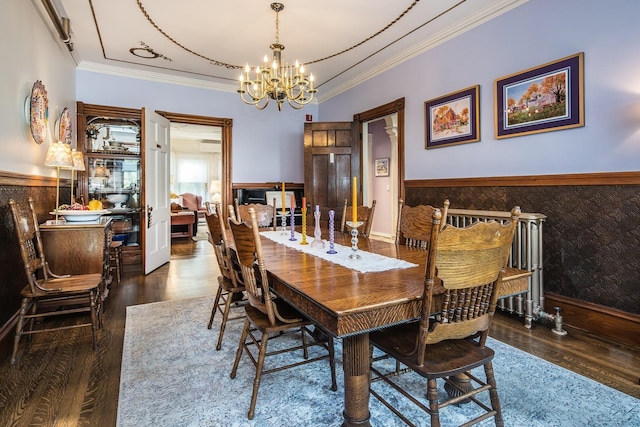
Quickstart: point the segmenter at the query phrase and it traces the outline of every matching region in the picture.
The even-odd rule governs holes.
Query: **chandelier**
[[[280,112],[282,108],[285,98],[291,107],[298,109],[312,101],[314,95],[317,91],[313,85],[314,78],[312,74],[305,75],[305,68],[296,61],[294,65],[282,61],[282,52],[286,47],[279,42],[279,23],[278,14],[284,9],[284,5],[280,3],[271,3],[271,9],[276,12],[275,43],[270,45],[273,55],[272,64],[265,54],[263,67],[258,66],[253,69],[247,64],[240,76],[238,92],[243,102],[255,106],[261,110],[265,108],[271,99],[276,101]],[[250,78],[254,70],[254,80]]]

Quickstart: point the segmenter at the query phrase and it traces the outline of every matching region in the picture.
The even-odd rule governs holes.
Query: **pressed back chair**
[[[229,221],[229,224],[242,274],[249,304],[245,306],[246,316],[230,378],[235,378],[242,354],[245,352],[255,367],[255,374],[248,418],[253,419],[262,375],[295,367],[322,360],[329,360],[332,384],[331,388],[334,392],[337,388],[336,382],[333,338],[328,334],[317,333],[309,328],[314,325],[312,321],[304,316],[288,303],[275,297],[272,293],[263,254],[257,219],[253,209],[249,209],[250,220],[248,224]],[[302,350],[303,360],[288,361],[283,365],[265,369],[265,358],[270,356]],[[269,352],[268,347],[269,341],[275,338],[281,339],[292,332],[299,332],[301,336],[301,344]],[[320,347],[320,353],[314,357],[310,357],[308,349],[315,346]],[[257,347],[258,355],[254,354]]]
[[[359,228],[360,235],[364,237],[370,237],[370,232],[372,225],[376,204],[376,200],[373,200],[371,207],[361,205],[357,206],[357,222],[364,222]],[[346,233],[348,227],[346,223],[347,219],[352,220],[348,206],[348,199],[345,198],[342,216],[341,232]]]
[[[277,226],[277,219],[275,203],[276,199],[274,197],[272,205],[266,204],[258,204],[254,203],[248,204],[239,204],[238,199],[234,198],[235,211],[235,215],[230,217],[235,218],[237,222],[249,222],[250,219],[249,214],[249,209],[254,209],[258,225],[262,229],[271,227],[272,230],[275,230]]]
[[[429,241],[431,237],[432,224],[432,218],[436,208],[429,205],[420,205],[413,207],[404,205],[403,199],[399,199],[398,217],[396,235],[396,244],[400,244],[419,249],[427,250],[429,246]],[[444,202],[444,208],[441,214],[442,220],[439,228],[443,228],[446,223],[446,217],[450,202],[447,198]]]
[[[97,331],[101,326],[101,317],[103,274],[57,275],[50,270],[46,260],[33,199],[29,198],[25,210],[12,199],[9,202],[16,231],[17,240],[28,284],[21,291],[22,299],[10,363],[15,364],[21,336],[39,333],[81,327],[91,327],[94,351],[98,346]],[[80,313],[90,313],[90,321],[83,321],[71,325],[34,328],[34,319]],[[42,306],[50,307],[49,311],[38,309]]]
[[[493,416],[497,426],[502,426],[503,422],[492,364],[494,352],[485,345],[512,243],[520,209],[514,206],[510,221],[504,224],[496,222],[478,222],[462,229],[447,225],[440,229],[442,214],[437,208],[431,218],[432,227],[429,242],[421,316],[418,322],[409,323],[374,332],[369,336],[372,345],[427,380],[427,405],[418,399],[424,392],[423,387],[412,395],[413,390],[397,386],[398,371],[377,369],[376,358],[372,364],[373,382],[383,380],[430,415],[432,427],[440,426],[440,409],[454,403],[470,401],[478,405],[482,413],[463,425],[471,425]],[[372,387],[371,393],[409,425],[415,425],[378,391]],[[436,379],[443,379],[450,398],[444,401],[439,400]],[[463,388],[451,377],[466,375],[470,380]],[[484,367],[485,381],[471,373],[472,368]],[[490,405],[477,399],[476,394],[489,391]]]
[[[208,240],[213,246],[221,275],[217,277],[218,287],[207,328],[211,330],[216,313],[219,312],[222,316],[218,339],[216,346],[216,350],[220,350],[227,322],[244,318],[244,314],[230,317],[231,307],[232,303],[241,301],[244,288],[241,278],[232,261],[228,243],[227,234],[221,212],[221,208],[219,204],[212,204],[207,207],[207,213],[205,213],[205,218],[209,229],[208,236]]]

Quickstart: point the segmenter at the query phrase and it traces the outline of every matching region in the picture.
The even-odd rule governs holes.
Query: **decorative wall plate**
[[[58,140],[71,145],[72,139],[72,123],[70,111],[68,107],[65,107],[62,113],[58,122],[57,130],[57,134]]]
[[[27,98],[27,102],[28,112],[27,117],[29,122],[32,135],[36,143],[41,144],[45,141],[48,129],[48,102],[47,93],[44,84],[39,80],[34,83],[30,97]]]

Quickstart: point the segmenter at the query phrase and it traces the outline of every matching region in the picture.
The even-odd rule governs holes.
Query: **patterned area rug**
[[[263,376],[253,421],[247,419],[254,372],[252,363],[243,355],[236,378],[229,378],[242,322],[228,323],[221,351],[215,351],[220,319],[217,315],[212,330],[206,328],[213,301],[212,297],[141,305],[128,307],[124,342],[117,426],[191,427],[254,426],[338,426],[342,423],[343,389],[341,362],[341,341],[336,341],[338,392],[331,392],[328,362],[320,362]],[[564,427],[603,426],[640,426],[640,401],[594,381],[578,375],[490,338],[488,345],[496,351],[494,366],[506,426],[560,426]],[[373,397],[370,401],[372,425],[389,427],[405,425]],[[459,425],[475,405],[452,405],[441,412],[442,426]],[[417,425],[429,425],[429,418],[414,411]],[[417,379],[408,374],[403,376],[409,384]],[[493,421],[484,421],[481,426],[493,426]],[[386,387],[381,382],[373,386]]]

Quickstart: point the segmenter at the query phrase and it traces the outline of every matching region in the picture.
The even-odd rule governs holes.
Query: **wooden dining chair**
[[[213,324],[214,318],[217,312],[222,316],[216,348],[216,350],[220,350],[227,322],[231,321],[244,319],[244,311],[239,315],[230,317],[232,303],[238,303],[243,300],[243,296],[244,286],[237,270],[235,269],[230,255],[229,244],[219,204],[211,204],[205,214],[206,221],[209,229],[208,236],[208,240],[213,246],[221,275],[217,277],[218,287],[207,328],[211,329]]]
[[[470,401],[478,405],[482,413],[463,425],[471,425],[493,416],[497,426],[502,426],[503,422],[492,364],[494,351],[485,345],[512,243],[520,209],[515,206],[511,212],[511,221],[502,224],[498,222],[479,222],[461,229],[447,224],[440,230],[442,214],[437,208],[431,216],[431,226],[420,321],[403,324],[371,333],[370,341],[373,346],[427,380],[427,403],[423,402],[424,388],[413,390],[406,386],[399,386],[398,370],[380,367],[380,358],[374,358],[371,367],[373,384],[381,379],[430,415],[432,427],[440,426],[440,409],[452,404]],[[371,394],[409,425],[415,425],[391,403],[391,399],[385,398],[379,389],[371,387]],[[437,388],[437,379],[444,379],[449,398],[441,401]],[[470,381],[463,387],[450,378],[465,374]],[[490,404],[483,403],[475,395],[489,391]],[[484,367],[485,379],[473,374],[471,370],[480,366]]]
[[[250,218],[248,213],[251,208],[255,210],[258,226],[261,228],[271,228],[272,230],[276,230],[277,224],[276,225],[277,219],[275,203],[275,197],[273,200],[273,204],[259,204],[255,203],[247,204],[239,204],[238,199],[234,198],[235,212],[234,218],[235,217],[237,221],[244,222],[249,222]]]
[[[432,228],[432,216],[436,209],[430,205],[420,205],[413,207],[405,205],[402,199],[399,200],[398,216],[396,234],[396,244],[400,244],[419,249],[427,250],[429,246],[429,242]],[[441,214],[442,219],[440,228],[444,227],[450,202],[447,198],[444,202],[444,207]]]
[[[361,205],[357,206],[357,222],[363,222],[363,225],[359,227],[359,234],[364,237],[369,237],[375,211],[376,204],[376,200],[373,200],[371,207]],[[346,222],[352,219],[350,208],[348,205],[348,199],[345,199],[344,204],[341,223],[341,232],[345,233],[349,231]]]
[[[26,334],[30,340],[32,334],[82,327],[91,327],[94,351],[98,346],[97,331],[101,326],[101,310],[102,304],[101,295],[103,283],[102,273],[73,275],[57,275],[52,273],[46,260],[33,199],[29,197],[26,210],[11,199],[9,203],[15,227],[18,244],[28,284],[21,291],[22,300],[14,341],[14,345],[10,363],[15,363],[21,337]],[[82,321],[62,326],[43,326],[36,328],[34,324],[36,319],[41,319],[79,313],[90,313],[90,321]]]
[[[315,324],[285,301],[274,296],[270,288],[270,282],[262,251],[261,239],[254,209],[250,208],[249,213],[250,219],[249,224],[229,222],[237,255],[240,265],[249,303],[245,307],[246,317],[230,377],[235,378],[241,357],[244,351],[255,366],[255,372],[251,401],[248,414],[248,419],[253,419],[262,375],[296,367],[321,360],[329,360],[332,384],[330,389],[337,390],[335,367],[333,338],[328,334],[318,333],[309,328]],[[302,358],[265,369],[265,359],[271,356],[302,350]],[[275,339],[281,339],[294,332],[300,332],[301,344],[269,351],[268,343]],[[322,352],[311,358],[309,352],[310,347],[320,347]]]

